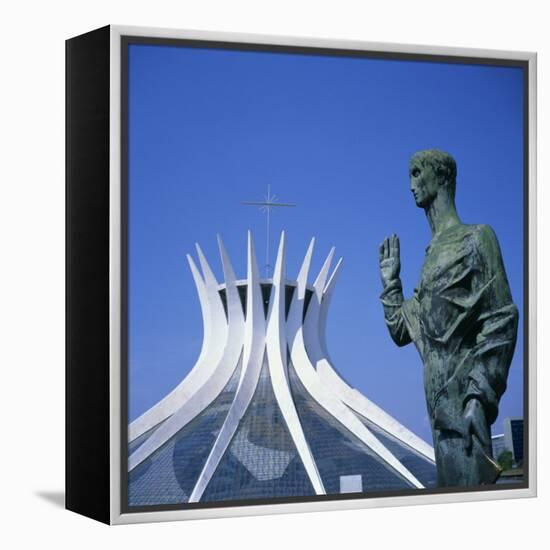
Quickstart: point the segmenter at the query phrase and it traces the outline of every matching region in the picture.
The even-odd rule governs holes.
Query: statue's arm
[[[498,406],[500,399],[506,388],[508,372],[516,343],[519,313],[516,305],[513,303],[498,241],[492,229],[487,226],[481,226],[474,239],[474,268],[477,272],[474,291],[483,290],[479,303],[475,305],[478,314],[475,319],[477,326],[475,345],[473,351],[474,358],[473,365],[468,375],[467,384],[464,400],[464,405],[474,398],[481,402],[488,422],[492,425],[498,414]]]
[[[400,278],[400,244],[398,236],[394,234],[383,241],[380,246],[379,255],[381,280],[384,289],[380,297],[383,306],[385,321],[391,336],[395,343],[399,346],[403,346],[409,344],[413,339],[411,332],[411,320],[415,316],[410,314],[415,299],[406,301],[404,299],[402,289],[402,284]],[[409,310],[409,316],[405,313]]]
[[[380,297],[382,303],[386,325],[393,340],[399,346],[404,346],[411,343],[412,339],[406,321],[404,314],[404,306],[406,303],[403,296],[401,280],[399,277],[388,281]]]

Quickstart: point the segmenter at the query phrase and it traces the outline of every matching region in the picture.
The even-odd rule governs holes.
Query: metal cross
[[[260,206],[260,210],[267,213],[266,224],[267,224],[266,235],[266,262],[265,266],[266,272],[266,278],[269,278],[269,271],[270,267],[269,260],[269,245],[270,237],[269,239],[270,227],[270,212],[273,207],[295,207],[296,204],[277,202],[277,198],[275,195],[271,195],[270,186],[268,183],[267,189],[267,193],[264,201],[242,201],[242,204]]]

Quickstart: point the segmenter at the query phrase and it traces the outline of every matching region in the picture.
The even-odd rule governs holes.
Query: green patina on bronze
[[[487,225],[469,225],[461,223],[455,208],[456,163],[448,153],[434,149],[416,153],[410,160],[409,172],[411,187],[417,206],[424,209],[432,231],[432,239],[427,249],[419,283],[411,299],[404,300],[400,277],[399,238],[395,235],[386,238],[380,246],[380,268],[384,289],[381,296],[387,326],[394,342],[401,347],[414,341],[424,365],[424,386],[435,451],[439,486],[468,486],[494,483],[502,471],[492,457],[490,427],[497,417],[499,401],[505,391],[508,372],[517,337],[518,311],[512,299],[497,238],[493,230]]]

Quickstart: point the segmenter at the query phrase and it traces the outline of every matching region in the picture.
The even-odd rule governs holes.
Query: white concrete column
[[[285,302],[286,294],[285,271],[285,236],[284,231],[281,236],[277,258],[273,276],[273,287],[269,310],[266,343],[270,375],[276,399],[291,436],[316,494],[326,494],[324,486],[302,428],[293,400],[288,379],[287,362],[287,344],[285,320]],[[301,312],[297,306],[294,312],[288,312],[294,316],[299,315],[301,320],[304,302],[303,295],[300,303],[302,307]]]

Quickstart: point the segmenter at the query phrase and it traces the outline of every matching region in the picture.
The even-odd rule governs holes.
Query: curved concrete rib
[[[220,235],[217,236],[220,254],[226,285],[225,284],[226,293],[228,318],[229,320],[229,333],[234,325],[237,324],[244,330],[244,315],[237,287],[237,280],[231,262]]]
[[[319,330],[318,332],[319,336],[320,348],[323,353],[325,358],[330,362],[330,357],[328,352],[328,348],[326,344],[326,324],[330,302],[332,297],[335,284],[343,263],[343,258],[340,258],[330,276],[328,282],[325,287],[322,296],[319,317]]]
[[[323,293],[335,250],[336,248],[332,247],[313,285],[313,295],[310,300],[305,318],[302,324],[303,337],[306,342],[319,342],[319,325],[311,320],[318,319],[320,314],[320,306],[322,302]],[[316,369],[316,359],[321,357],[319,353],[319,357],[310,357],[312,366]],[[307,277],[308,273],[306,271],[305,276],[305,280],[303,284],[307,285]],[[317,352],[321,349],[317,346],[311,352]],[[310,318],[310,322],[306,323],[306,318]]]
[[[228,325],[223,306],[218,290],[218,284],[199,246],[196,245],[204,277],[201,276],[190,255],[187,258],[198,293],[204,325],[204,331],[203,342],[200,354],[194,366],[180,384],[156,404],[129,425],[129,443],[176,412],[183,402],[187,401],[212,375],[222,358],[228,334]]]
[[[137,448],[128,461],[129,472],[163,445],[214,401],[226,386],[238,365],[243,346],[244,330],[244,317],[236,285],[236,278],[228,256],[222,241],[218,235],[218,241],[226,283],[226,288],[228,319],[229,324],[227,341],[224,353],[215,370],[207,381],[194,393],[186,400],[181,403],[181,407],[161,426],[154,432],[144,444]]]
[[[378,439],[336,395],[332,393],[332,389],[323,383],[310,359],[309,350],[313,351],[312,355],[317,356],[322,355],[319,343],[319,320],[322,295],[334,250],[331,251],[314,284],[314,294],[310,301],[303,325],[293,319],[291,323],[287,323],[287,335],[292,362],[297,375],[308,393],[328,412],[385,462],[414,486],[418,488],[424,487],[416,478]],[[297,300],[300,290],[294,294],[293,301]],[[304,286],[303,279],[297,284]]]
[[[285,323],[285,298],[286,294],[285,281],[285,235],[283,230],[281,237],[273,277],[273,287],[268,316],[266,345],[268,362],[272,385],[276,399],[302,462],[316,494],[326,494],[323,484],[312,454],[304,434],[294,403],[289,386],[287,366],[287,345]],[[302,311],[295,307],[295,312],[288,312],[296,316],[296,310],[301,320],[305,293],[305,286],[301,298]],[[313,245],[313,239],[304,262],[310,262]]]
[[[251,234],[249,231],[248,236],[247,311],[244,332],[243,366],[239,385],[225,420],[190,496],[188,502],[198,502],[202,496],[205,490],[238,428],[240,420],[245,413],[255,392],[264,358],[265,350],[265,321],[262,294],[259,281],[259,273]]]
[[[330,303],[342,262],[341,258],[333,272],[324,290],[320,308],[319,327],[319,348],[322,354],[318,357],[312,356],[311,358],[324,385],[331,388],[346,405],[372,422],[429,460],[435,462],[434,449],[427,443],[412,432],[354,388],[349,385],[340,375],[333,365],[329,355],[326,343],[326,322]]]

